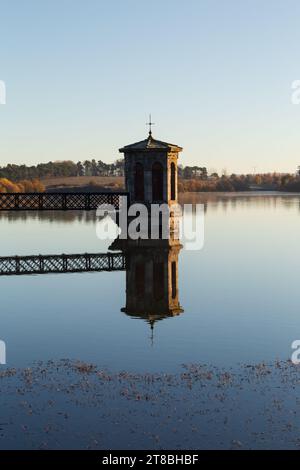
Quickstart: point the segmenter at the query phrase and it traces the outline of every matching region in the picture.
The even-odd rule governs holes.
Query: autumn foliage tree
[[[6,178],[0,178],[0,193],[23,193],[40,192],[44,192],[45,188],[43,184],[38,180],[22,180],[18,182],[13,182]]]

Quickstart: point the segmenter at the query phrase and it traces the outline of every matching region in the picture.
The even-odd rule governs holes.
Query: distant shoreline
[[[98,176],[94,177],[81,176],[77,177],[62,177],[43,179],[41,181],[44,185],[46,189],[46,192],[75,192],[79,191],[83,192],[100,191],[105,191],[109,192],[114,191],[125,191],[125,182],[124,177],[114,176]],[[180,198],[184,195],[200,194],[205,195],[205,194],[224,195],[266,195],[291,195],[300,194],[300,191],[288,191],[265,188],[256,188],[239,191],[220,190],[212,191],[201,191],[197,190],[191,191],[187,190],[182,192],[179,187]]]

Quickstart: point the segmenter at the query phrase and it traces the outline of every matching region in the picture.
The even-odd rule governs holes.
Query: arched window
[[[134,184],[135,201],[144,201],[144,169],[142,164],[138,162],[135,165]]]
[[[172,292],[172,299],[175,299],[176,297],[177,291],[177,287],[176,270],[176,261],[173,261],[171,264],[171,274]]]
[[[176,169],[175,164],[173,161],[171,164],[171,200],[175,200],[176,198]]]
[[[163,201],[163,168],[160,162],[155,162],[152,167],[152,200],[155,201]]]

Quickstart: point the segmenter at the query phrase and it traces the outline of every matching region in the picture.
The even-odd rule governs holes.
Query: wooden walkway
[[[0,257],[0,276],[15,275],[37,274],[60,273],[91,272],[110,271],[118,271],[126,269],[126,258],[124,254],[120,253],[104,253],[92,254],[86,253],[84,254],[71,254],[49,255],[20,256],[6,257]]]
[[[109,204],[118,209],[120,208],[121,196],[128,198],[128,193],[124,192],[98,192],[84,193],[80,192],[64,193],[48,193],[0,193],[0,211],[48,210],[46,211],[57,210],[63,211],[70,210],[96,210],[101,204]]]

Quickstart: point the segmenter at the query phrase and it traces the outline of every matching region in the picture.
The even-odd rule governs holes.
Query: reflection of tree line
[[[297,206],[300,212],[300,197],[293,195],[288,195],[284,196],[280,195],[261,195],[257,196],[251,195],[248,196],[244,195],[227,196],[214,194],[185,194],[180,197],[180,204],[204,204],[204,212],[217,210],[221,207],[224,211],[231,207],[232,208],[240,207],[248,205],[248,204],[267,207],[275,207],[279,204],[291,210]],[[60,223],[72,223],[76,222],[95,223],[97,219],[95,211],[67,211],[63,212],[43,211],[39,212],[31,211],[12,212],[8,211],[6,212],[0,212],[0,220],[6,220],[10,222],[21,221],[35,220]]]
[[[217,210],[221,207],[224,211],[230,207],[233,208],[245,206],[250,203],[258,206],[271,207],[276,207],[278,203],[286,208],[291,209],[296,207],[300,210],[300,196],[294,195],[255,195],[251,194],[233,195],[229,195],[197,193],[185,194],[180,196],[180,204],[204,204],[204,212]],[[47,211],[42,211],[38,212],[32,211],[28,211],[12,212],[9,211],[5,212],[0,212],[0,220],[15,221],[37,220],[42,221],[62,223],[72,223],[77,222],[94,223],[97,219],[95,211]]]
[[[57,223],[72,223],[77,222],[94,223],[97,219],[95,211],[39,211],[28,211],[12,212],[8,211],[6,212],[0,212],[0,220],[4,219],[10,222],[19,221],[27,221],[34,220]]]
[[[180,196],[180,204],[204,204],[204,211],[212,211],[221,208],[225,211],[229,208],[244,207],[250,204],[259,207],[277,207],[278,204],[286,208],[291,209],[297,207],[300,211],[300,195],[286,194],[288,195],[276,194],[263,194],[255,195],[250,193],[249,195],[243,194],[230,195],[215,193],[217,194],[197,193],[188,193]]]

